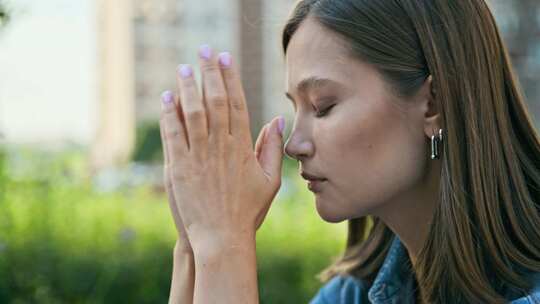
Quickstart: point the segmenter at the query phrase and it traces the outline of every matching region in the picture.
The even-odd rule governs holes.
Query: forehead
[[[293,92],[296,85],[305,78],[316,76],[321,77],[325,77],[338,80],[345,80],[351,76],[350,63],[351,62],[346,45],[345,41],[335,33],[326,28],[309,16],[300,26],[292,37],[287,50],[286,57],[286,86],[289,92]]]

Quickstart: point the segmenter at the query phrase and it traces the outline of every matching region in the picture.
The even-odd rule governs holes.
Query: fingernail
[[[193,72],[191,66],[186,64],[182,64],[178,66],[178,72],[181,77],[184,78],[184,79],[189,77],[192,76]]]
[[[232,58],[229,52],[223,52],[219,54],[219,63],[224,67],[230,67],[232,63]]]
[[[172,92],[168,90],[166,91],[164,91],[161,95],[162,105],[162,109],[166,109],[172,106],[174,101],[174,96]]]
[[[207,60],[211,58],[212,51],[209,45],[207,44],[203,44],[205,45],[201,45],[199,49],[199,56],[204,59]]]
[[[285,126],[285,122],[284,118],[280,116],[278,119],[278,130],[281,136],[283,136],[283,131]]]

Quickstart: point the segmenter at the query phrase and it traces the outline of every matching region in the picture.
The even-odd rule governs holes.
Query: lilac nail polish
[[[226,67],[230,67],[232,63],[232,58],[229,52],[223,52],[219,54],[219,62],[222,66]]]
[[[211,58],[212,52],[210,46],[206,44],[202,45],[201,45],[199,49],[199,56],[204,59],[207,60]]]
[[[191,76],[192,76],[193,72],[191,66],[186,64],[180,64],[178,68],[178,72],[182,78],[187,78]]]
[[[161,96],[161,99],[163,103],[168,105],[169,104],[173,103],[174,97],[173,93],[171,91],[167,90],[168,91],[164,91]]]

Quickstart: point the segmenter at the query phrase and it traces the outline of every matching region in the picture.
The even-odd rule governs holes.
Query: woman
[[[505,47],[485,0],[301,0],[296,6],[282,34],[287,70],[287,94],[296,110],[293,129],[283,149],[287,155],[299,161],[300,170],[314,192],[318,213],[326,222],[350,221],[345,255],[321,274],[326,282],[311,303],[527,303],[540,295],[540,212],[537,200],[540,188],[540,144]],[[255,236],[280,185],[283,139],[281,117],[264,126],[252,151],[246,105],[237,70],[228,53],[214,54],[207,45],[200,50],[204,94],[198,95],[190,66],[179,67],[179,94],[163,93],[162,130],[167,162],[165,176],[169,189],[171,207],[179,230],[172,282],[171,303],[258,303],[255,255]]]

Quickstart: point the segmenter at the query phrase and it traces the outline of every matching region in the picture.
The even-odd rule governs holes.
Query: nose
[[[289,157],[298,161],[302,161],[312,156],[314,152],[314,147],[313,143],[310,138],[303,133],[299,133],[299,129],[294,128],[285,144],[284,149],[284,153]]]

